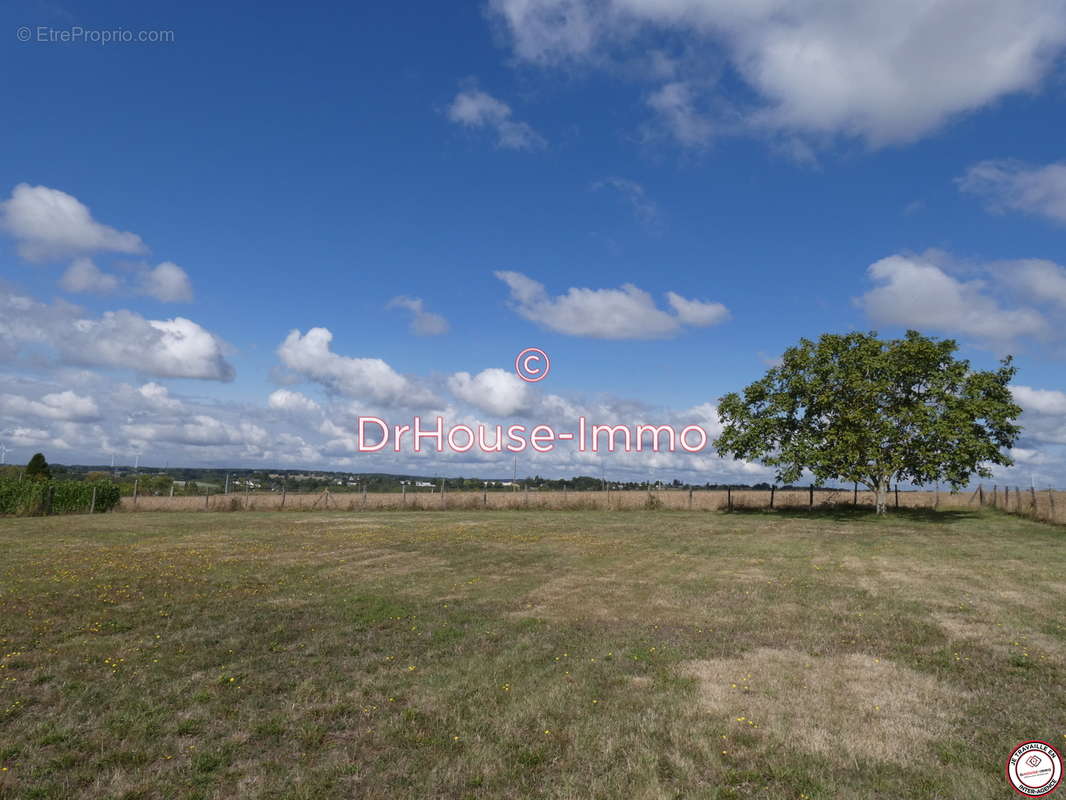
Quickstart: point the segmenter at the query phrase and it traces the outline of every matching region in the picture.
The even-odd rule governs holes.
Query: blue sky
[[[588,409],[607,421],[713,420],[715,399],[759,377],[771,360],[801,337],[864,328],[895,336],[908,327],[957,339],[977,367],[1014,352],[1026,429],[1010,479],[1053,482],[1062,474],[1066,411],[1062,332],[1066,309],[1066,169],[1063,164],[1066,13],[1058,4],[907,0],[879,10],[865,3],[705,2],[701,0],[494,0],[469,4],[307,5],[298,11],[252,5],[11,2],[0,11],[7,114],[1,168],[0,438],[20,461],[41,449],[54,461],[99,463],[141,452],[143,462],[499,473],[497,459],[372,457],[351,452],[353,415],[375,412],[401,423],[413,413],[445,412],[451,419],[541,421]],[[749,464],[678,455],[609,462],[608,470],[684,478],[764,475]],[[534,344],[552,354],[553,374],[532,390],[504,377],[517,351]],[[86,31],[167,31],[167,43],[49,41],[79,27]],[[527,464],[541,474],[573,474],[603,467],[562,452]],[[497,272],[517,273],[545,287],[524,305]],[[395,297],[418,298],[429,319],[413,332],[414,313]],[[368,358],[406,382],[386,392]],[[666,293],[696,302],[686,322]],[[328,348],[304,338],[316,327],[331,332]],[[454,375],[489,371],[470,391]],[[302,347],[280,348],[295,329]]]

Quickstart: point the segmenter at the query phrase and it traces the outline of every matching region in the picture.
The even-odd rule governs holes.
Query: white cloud
[[[950,275],[931,257],[894,255],[874,263],[867,271],[871,279],[881,284],[858,299],[858,303],[873,321],[878,323],[968,335],[1002,346],[1024,336],[1046,336],[1050,331],[1050,325],[1040,312],[1031,308],[1005,308],[987,292],[988,284],[983,280],[961,281]]]
[[[1035,389],[1024,385],[1011,385],[1011,391],[1016,403],[1022,407],[1025,411],[1048,415],[1059,415],[1066,416],[1066,393],[1060,391]]]
[[[669,290],[666,294],[669,303],[674,309],[681,324],[702,327],[711,326],[725,321],[730,318],[730,311],[721,303],[687,299]]]
[[[996,211],[1015,210],[1047,217],[1061,223],[1066,223],[1066,163],[1058,163],[1041,166],[1031,166],[1019,161],[1005,160],[986,160],[973,165],[958,181],[961,189],[985,199],[991,209]]]
[[[128,369],[157,376],[228,380],[234,377],[234,369],[223,356],[224,344],[220,339],[191,320],[181,317],[165,320],[149,320],[130,310],[107,311],[98,318],[86,318],[77,307],[63,303],[48,305],[0,288],[0,339],[14,352],[38,344],[55,349],[63,363]]]
[[[0,204],[0,227],[16,240],[20,255],[30,261],[43,261],[101,251],[130,254],[143,253],[147,249],[139,236],[128,232],[122,232],[94,220],[88,208],[74,197],[57,189],[20,183],[15,187],[10,198]]]
[[[139,387],[138,392],[148,405],[154,409],[160,411],[179,411],[184,407],[180,400],[171,397],[167,388],[155,382],[148,382]]]
[[[713,123],[695,109],[693,90],[685,82],[671,82],[652,93],[646,100],[648,106],[657,113],[663,126],[680,144],[690,147],[701,147],[709,143],[713,133]]]
[[[119,286],[120,282],[117,276],[102,272],[89,258],[83,257],[75,260],[66,271],[60,280],[60,287],[71,293],[97,293],[104,294],[114,292]]]
[[[271,409],[293,412],[306,415],[313,415],[321,413],[321,407],[313,400],[300,392],[284,389],[279,389],[270,394],[268,401],[268,405]]]
[[[514,373],[497,368],[488,368],[472,377],[469,372],[457,372],[448,379],[448,387],[455,397],[479,409],[499,417],[504,417],[528,410],[532,401],[532,392],[528,384],[519,379]]]
[[[518,314],[549,329],[569,335],[608,339],[650,339],[675,335],[684,324],[704,326],[723,321],[729,313],[721,304],[686,299],[672,292],[668,293],[668,299],[677,314],[671,314],[657,307],[650,294],[631,284],[615,289],[570,288],[567,294],[551,298],[543,285],[518,272],[498,271],[494,274],[510,287],[512,304]]]
[[[180,267],[172,262],[163,262],[152,268],[146,269],[141,276],[141,292],[162,302],[191,302],[193,298],[193,292],[191,282],[186,272]]]
[[[61,392],[46,394],[39,401],[16,395],[8,394],[0,394],[0,414],[17,416],[28,415],[55,420],[71,421],[97,419],[100,414],[97,404],[91,397],[79,395],[69,390]]]
[[[458,93],[447,110],[448,117],[452,122],[473,128],[490,128],[495,131],[497,138],[497,147],[505,149],[528,150],[543,148],[547,143],[529,124],[514,120],[510,106],[477,88],[468,88]]]
[[[1045,0],[1020,0],[1007,4],[993,0],[902,0],[888,5],[845,0],[509,0],[489,0],[490,14],[506,30],[518,58],[543,65],[610,63],[621,51],[659,47],[671,36],[677,43],[679,66],[712,78],[719,77],[702,65],[708,51],[721,53],[754,96],[753,108],[742,109],[750,126],[814,135],[837,134],[861,137],[874,146],[914,140],[940,127],[954,115],[979,109],[1010,93],[1036,89],[1051,70],[1066,41],[1066,6]]]
[[[402,296],[394,297],[385,308],[403,308],[408,310],[412,313],[411,326],[411,333],[422,336],[432,336],[444,334],[449,330],[449,323],[442,315],[425,310],[424,302],[421,298]]]
[[[398,373],[383,360],[376,358],[351,358],[334,353],[331,349],[333,334],[326,328],[316,327],[303,334],[293,329],[278,349],[278,355],[285,366],[304,377],[348,397],[373,400],[389,405],[415,405],[431,401],[432,397]]]

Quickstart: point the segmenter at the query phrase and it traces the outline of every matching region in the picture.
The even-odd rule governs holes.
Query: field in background
[[[802,509],[811,507],[820,508],[846,506],[873,507],[875,497],[871,492],[827,489],[785,491],[725,490],[681,490],[664,489],[649,491],[570,492],[548,491],[485,492],[477,491],[388,493],[241,493],[205,495],[197,497],[123,497],[120,511],[358,510],[525,509],[577,510],[685,510],[708,511],[769,509],[772,501],[774,509]],[[1066,523],[1066,492],[995,487],[983,488],[978,491],[959,493],[928,491],[904,491],[889,494],[889,508],[916,509],[977,509],[983,505],[1058,523]]]
[[[839,509],[771,514],[604,513],[595,512],[124,514],[0,520],[0,797],[9,798],[720,798],[1007,798],[1003,764],[1013,745],[1033,737],[1066,745],[1066,541],[1063,530],[991,511],[900,512],[885,518]]]

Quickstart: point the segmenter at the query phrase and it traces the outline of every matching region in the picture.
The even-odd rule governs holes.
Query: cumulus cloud
[[[512,372],[497,368],[488,368],[474,376],[467,372],[454,373],[448,380],[448,388],[455,397],[481,410],[499,417],[510,416],[529,409],[532,399],[532,392],[528,384],[520,379]]]
[[[96,293],[105,294],[114,292],[119,287],[120,282],[117,276],[103,272],[88,258],[83,257],[75,260],[68,268],[60,280],[60,287],[71,293]]]
[[[73,196],[57,189],[20,183],[14,189],[9,199],[0,204],[0,228],[15,239],[21,257],[31,261],[44,261],[96,252],[112,252],[128,254],[144,253],[147,249],[140,237],[130,232],[123,232],[96,221],[88,208]]]
[[[268,406],[272,409],[293,412],[300,414],[317,414],[321,412],[320,406],[313,400],[300,392],[284,389],[280,389],[271,393],[268,399]]]
[[[509,286],[513,307],[519,315],[551,330],[570,335],[606,339],[647,339],[667,337],[676,334],[683,325],[706,326],[724,321],[728,316],[728,310],[720,304],[686,299],[672,292],[666,295],[674,310],[673,314],[659,308],[649,293],[631,284],[615,289],[570,288],[567,294],[556,297],[549,296],[544,286],[521,273],[510,271],[497,271],[494,275]]]
[[[181,401],[170,396],[167,388],[155,382],[148,382],[139,387],[138,393],[150,407],[156,410],[173,412],[180,411],[183,407]]]
[[[894,255],[880,260],[869,267],[868,276],[880,285],[858,298],[858,303],[872,320],[878,323],[968,335],[999,345],[1009,344],[1019,337],[1030,336],[1044,337],[1050,332],[1049,323],[1038,310],[1026,307],[1005,308],[988,291],[988,282],[983,280],[963,281],[951,275],[931,256]]]
[[[152,268],[146,269],[141,276],[141,292],[162,302],[191,302],[193,298],[193,292],[191,282],[186,272],[180,267],[172,262],[163,262]]]
[[[1040,414],[1057,415],[1066,416],[1066,393],[1060,391],[1035,389],[1024,385],[1011,385],[1011,391],[1016,403],[1026,410]]]
[[[519,59],[543,65],[611,63],[625,51],[660,50],[664,33],[679,43],[671,62],[686,62],[670,71],[687,68],[713,80],[698,58],[709,50],[720,53],[754,98],[744,113],[750,126],[816,135],[834,134],[861,137],[874,146],[914,140],[935,130],[955,115],[979,109],[1010,93],[1034,90],[1051,70],[1066,41],[1066,9],[1061,4],[1030,0],[1007,4],[991,0],[904,0],[888,5],[839,0],[757,0],[489,0],[490,14],[508,36]],[[676,88],[663,97],[667,108],[682,108]],[[706,132],[697,126],[695,141]]]
[[[1014,210],[1046,217],[1060,223],[1066,223],[1066,163],[1057,163],[1040,166],[1032,166],[1019,161],[1007,160],[985,160],[974,165],[957,181],[961,189],[984,199],[992,211]]]
[[[477,88],[467,88],[458,93],[448,108],[447,115],[451,121],[469,128],[489,128],[495,132],[497,147],[504,149],[523,150],[532,150],[546,147],[546,141],[528,124],[514,119],[510,106]]]
[[[422,336],[432,336],[444,334],[449,330],[449,323],[442,315],[427,311],[423,299],[415,297],[399,296],[392,299],[387,305],[386,309],[401,308],[410,311],[412,315],[410,327],[412,333]]]
[[[431,395],[398,373],[383,360],[376,358],[355,358],[339,355],[331,350],[332,332],[325,328],[315,327],[305,334],[293,329],[278,349],[278,354],[284,366],[303,377],[318,383],[339,394],[358,399],[369,399],[388,405],[416,405],[433,401]]]
[[[92,397],[78,395],[71,390],[47,394],[39,400],[34,400],[21,396],[9,394],[0,394],[0,414],[16,416],[28,415],[55,420],[89,420],[98,418],[100,413],[97,405]]]
[[[77,307],[62,303],[48,305],[0,288],[0,339],[13,354],[33,345],[41,345],[55,350],[63,363],[67,364],[128,369],[161,377],[197,378],[228,381],[234,377],[234,370],[224,356],[225,345],[219,338],[191,320],[181,317],[165,320],[149,320],[130,310],[107,311],[98,318],[85,317]]]

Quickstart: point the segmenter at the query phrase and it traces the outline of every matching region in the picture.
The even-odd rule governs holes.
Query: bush
[[[0,514],[13,515],[31,515],[53,513],[85,513],[90,510],[94,488],[96,492],[95,511],[101,513],[110,511],[119,503],[120,489],[110,481],[81,482],[69,481],[0,479]]]

